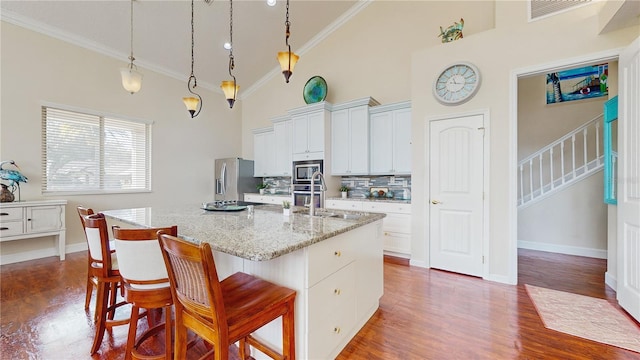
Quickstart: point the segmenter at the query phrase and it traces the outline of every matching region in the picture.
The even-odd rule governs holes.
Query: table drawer
[[[14,220],[22,221],[23,217],[23,209],[24,208],[21,207],[17,208],[1,208],[0,211],[0,222],[11,221],[16,221]]]
[[[318,283],[309,289],[308,306],[308,318],[309,324],[317,324],[322,322],[324,318],[329,316],[340,309],[347,307],[351,307],[356,297],[355,263],[353,262]]]
[[[5,237],[24,234],[23,223],[20,219],[20,221],[0,221],[0,237]]]

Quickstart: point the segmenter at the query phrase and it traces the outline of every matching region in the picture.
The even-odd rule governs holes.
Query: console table
[[[5,203],[0,203],[0,242],[21,240],[25,239],[48,236],[56,236],[57,251],[61,261],[65,259],[65,244],[66,238],[65,215],[66,200],[44,200],[40,201],[28,201]]]

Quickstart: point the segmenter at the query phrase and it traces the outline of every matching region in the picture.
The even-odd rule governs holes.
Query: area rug
[[[640,327],[606,300],[533,286],[526,283],[525,287],[534,305],[546,328],[551,329],[572,335],[640,353]]]

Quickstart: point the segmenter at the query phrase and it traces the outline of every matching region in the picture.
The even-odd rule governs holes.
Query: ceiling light
[[[235,66],[233,52],[233,5],[232,0],[230,0],[230,8],[229,39],[229,67],[228,65],[229,74],[233,79],[233,81],[222,81],[221,86],[220,86],[223,91],[228,102],[232,109],[236,99],[236,98],[239,87],[236,83],[236,79],[232,72]]]
[[[193,91],[197,86],[197,82],[196,78],[194,74],[194,0],[192,0],[191,3],[191,73],[188,79],[187,87],[189,92],[196,96],[183,97],[183,101],[192,118],[198,116],[202,108],[202,100],[201,96]]]
[[[224,49],[229,50],[231,49],[231,43],[227,42],[225,42],[223,46]]]
[[[138,71],[134,63],[133,48],[133,0],[131,0],[130,3],[131,7],[130,16],[130,56],[128,57],[130,61],[128,67],[120,69],[122,80],[122,84],[125,90],[133,94],[137,92],[141,89],[142,78],[142,74]]]
[[[276,0],[267,0],[267,4],[268,6],[272,6],[272,7],[276,5]]]
[[[287,84],[289,83],[289,79],[293,72],[294,67],[298,60],[299,60],[299,56],[292,52],[288,40],[290,36],[289,8],[289,0],[287,0],[286,5],[286,18],[285,25],[286,29],[285,33],[286,35],[285,42],[288,50],[283,52],[279,52],[277,58],[279,62],[284,76]]]

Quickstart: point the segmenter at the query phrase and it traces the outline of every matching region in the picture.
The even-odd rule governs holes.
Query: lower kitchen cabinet
[[[326,201],[326,208],[343,210],[360,211],[378,213],[384,213],[387,215],[383,220],[383,241],[385,253],[391,255],[406,258],[410,258],[411,254],[411,204],[373,201],[344,200],[330,199]]]

